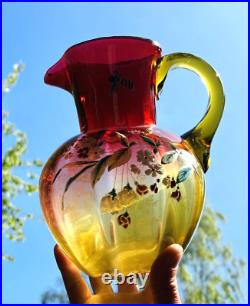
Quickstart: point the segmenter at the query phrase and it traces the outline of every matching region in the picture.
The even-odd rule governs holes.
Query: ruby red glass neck
[[[156,62],[161,56],[161,49],[154,43],[147,39],[132,37],[108,37],[87,41],[76,45],[68,49],[59,61],[48,70],[45,76],[45,83],[60,87],[68,91],[73,94],[76,104],[81,130],[82,132],[93,131],[104,129],[121,129],[129,127],[148,126],[155,124],[155,72]]]

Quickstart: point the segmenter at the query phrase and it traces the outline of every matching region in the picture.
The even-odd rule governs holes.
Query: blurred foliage
[[[66,293],[62,290],[57,291],[53,289],[51,291],[49,290],[43,293],[41,297],[41,304],[69,304],[69,302]]]
[[[222,214],[214,211],[209,207],[205,210],[198,229],[190,245],[186,251],[183,257],[178,274],[179,278],[179,287],[182,294],[183,301],[188,304],[196,303],[203,304],[226,304],[239,303],[244,301],[244,297],[241,290],[240,285],[241,278],[244,272],[245,263],[240,259],[234,258],[230,247],[223,243],[221,235],[221,225],[225,220]]]
[[[183,303],[188,304],[228,304],[244,302],[244,298],[240,288],[240,283],[244,270],[245,263],[241,260],[233,257],[230,247],[223,243],[221,235],[221,225],[224,221],[224,216],[220,213],[214,211],[208,207],[205,210],[199,226],[191,243],[185,253],[181,262],[178,274],[178,283]],[[41,303],[48,304],[68,303],[67,295],[63,287],[56,290],[52,289],[45,292],[42,297]]]
[[[60,304],[69,304],[68,298],[64,289],[63,284],[61,280],[59,280],[58,283],[56,290],[55,288],[48,290],[42,294],[41,299],[41,304],[55,304],[53,303]]]
[[[17,171],[24,170],[31,167],[40,167],[42,163],[38,160],[27,161],[23,159],[25,153],[27,149],[27,137],[25,133],[17,129],[14,124],[9,121],[7,112],[2,109],[2,140],[4,149],[2,153],[2,236],[12,241],[22,241],[24,237],[23,231],[23,227],[26,220],[32,217],[30,214],[23,214],[19,208],[14,204],[13,200],[22,192],[23,192],[29,195],[37,191],[37,184],[32,181],[37,178],[33,172],[26,172],[27,177],[25,180],[20,176],[13,174]],[[25,67],[21,64],[14,64],[13,70],[3,82],[2,90],[4,94],[8,93],[16,83],[20,74]],[[14,260],[11,256],[2,253],[2,258],[8,260]]]

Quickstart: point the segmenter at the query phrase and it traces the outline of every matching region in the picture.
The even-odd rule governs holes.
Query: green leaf
[[[4,254],[2,254],[2,259],[10,262],[14,262],[14,258],[12,256]]]
[[[218,212],[216,212],[216,216],[222,221],[224,222],[225,220],[225,218],[223,214]]]
[[[89,164],[93,164],[93,165],[97,163],[97,161],[75,161],[77,162],[73,162],[66,164],[56,172],[54,179],[53,179],[52,183],[53,185],[56,180],[58,176],[61,172],[63,169],[77,166],[82,165]]]
[[[130,148],[125,148],[127,149],[122,149],[118,151],[117,151],[111,156],[109,161],[108,164],[109,164],[108,171],[110,171],[125,164],[130,160],[131,156],[131,152]]]
[[[161,160],[161,163],[164,164],[168,164],[174,161],[175,158],[177,153],[176,151],[172,151],[174,152],[169,152],[164,155]]]
[[[94,164],[90,164],[92,165],[89,165],[83,168],[68,180],[65,186],[64,194],[66,192],[67,192],[68,189],[71,184],[83,173],[88,169],[94,166]]]
[[[83,173],[88,169],[94,166],[94,164],[90,164],[92,165],[89,165],[83,168],[74,175],[75,176],[70,177],[65,186],[65,187],[62,200],[62,209],[64,209],[64,196],[67,191],[72,183]]]
[[[191,172],[191,168],[189,167],[184,167],[186,168],[182,168],[179,172],[177,178],[177,183],[180,183],[185,181],[188,177]]]
[[[170,142],[168,143],[170,147],[172,150],[176,150],[176,146],[174,145]]]
[[[129,147],[131,147],[137,144],[137,143],[133,141],[129,143]]]
[[[116,132],[116,133],[120,139],[121,144],[122,144],[127,147],[129,147],[129,145],[128,138],[123,134],[119,132]]]
[[[152,146],[156,147],[155,146],[155,142],[150,138],[144,135],[141,135],[141,138],[146,142]]]
[[[93,188],[98,181],[99,181],[105,170],[108,165],[108,162],[110,158],[112,155],[108,155],[98,161],[95,167],[92,172],[91,177],[91,182]]]
[[[104,133],[105,135],[105,130],[101,130],[97,132],[93,135],[94,138],[98,140],[103,137]]]
[[[154,148],[153,149],[154,154],[158,153],[158,148],[161,144],[161,143],[158,139],[156,142],[152,139],[146,136],[141,134],[142,135],[140,135],[143,140]]]
[[[40,160],[34,160],[33,163],[35,166],[40,167],[43,165],[42,161]]]
[[[155,142],[150,138],[144,135],[140,135],[143,140],[147,143],[154,147],[156,146]]]

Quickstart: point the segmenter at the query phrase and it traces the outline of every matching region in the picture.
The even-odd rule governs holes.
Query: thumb
[[[181,246],[177,244],[174,244],[167,247],[164,252],[160,254],[153,264],[151,269],[150,280],[150,285],[152,292],[153,298],[155,303],[166,304],[180,304],[181,302],[177,286],[177,281],[176,277],[178,266],[183,254],[183,250]]]

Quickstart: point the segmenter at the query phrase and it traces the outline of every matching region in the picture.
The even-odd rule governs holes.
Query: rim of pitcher
[[[162,50],[161,46],[160,45],[157,41],[142,37],[138,36],[122,35],[114,35],[112,36],[107,36],[99,37],[83,41],[75,44],[69,47],[64,53],[65,54],[72,49],[80,45],[82,45],[90,43],[101,40],[116,39],[124,39],[139,40],[146,41],[150,43],[151,43],[151,45],[157,48],[160,53]]]

